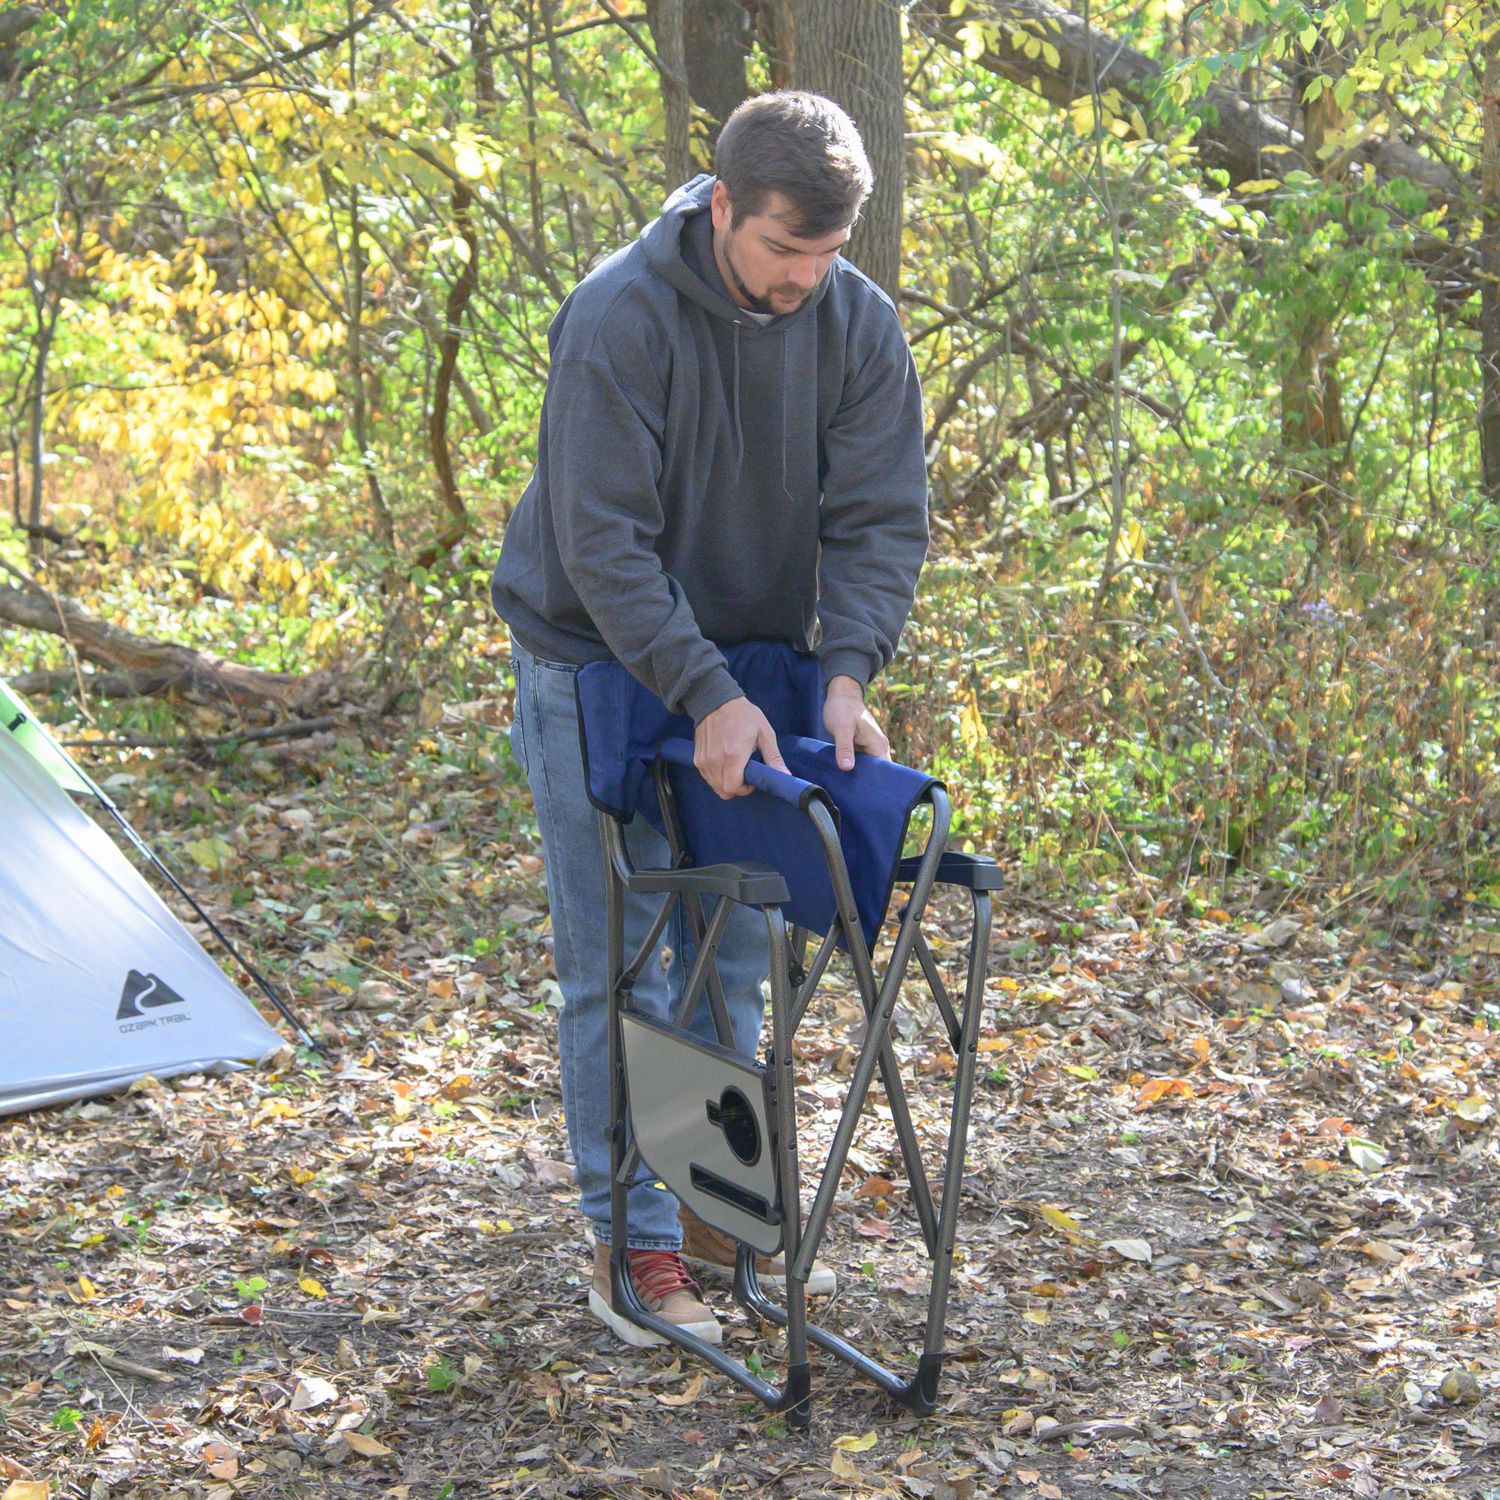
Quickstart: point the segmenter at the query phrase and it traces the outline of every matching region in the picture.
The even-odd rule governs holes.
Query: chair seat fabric
[[[625,822],[638,813],[662,827],[651,768],[659,757],[665,762],[687,848],[696,864],[761,864],[777,870],[786,880],[790,898],[783,908],[788,921],[825,934],[836,917],[836,903],[823,847],[807,809],[819,801],[832,813],[866,943],[873,946],[890,900],[912,811],[938,783],[923,772],[860,754],[850,772],[837,767],[835,746],[820,738],[823,691],[817,660],[778,643],[750,642],[724,651],[731,674],[771,722],[790,776],[773,770],[755,758],[746,769],[747,782],[766,795],[720,799],[692,767],[693,724],[687,717],[673,714],[617,662],[592,663],[579,670],[577,684],[589,795],[599,809]]]

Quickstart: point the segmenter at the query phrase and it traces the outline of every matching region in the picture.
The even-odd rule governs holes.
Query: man
[[[551,360],[535,472],[508,526],[491,588],[495,607],[511,628],[517,693],[512,742],[533,792],[546,862],[557,971],[565,1002],[559,1026],[563,1098],[581,1203],[595,1247],[590,1309],[628,1343],[659,1342],[610,1309],[609,1112],[603,874],[595,815],[584,790],[573,680],[580,664],[614,657],[669,706],[695,721],[695,764],[721,797],[747,794],[742,771],[753,752],[781,768],[774,732],[728,672],[719,644],[772,638],[818,654],[825,686],[824,723],[845,768],[857,752],[888,756],[886,736],[864,705],[865,684],[891,660],[927,547],[921,392],[892,302],[839,255],[872,183],[855,125],[830,100],[790,91],[748,100],[727,121],[716,148],[715,171],[680,188],[639,240],[598,266],[567,298],[549,330]],[[651,1309],[717,1343],[721,1329],[682,1259],[730,1264],[733,1244],[691,1219],[686,1247],[676,1201],[644,1167],[630,1188],[628,1260],[636,1289]],[[763,1016],[764,927],[755,912],[737,911],[719,961],[738,1046],[753,1053]],[[639,978],[635,1002],[664,1016],[681,990],[691,939],[680,929],[667,934],[670,961]],[[637,864],[666,864],[665,844],[638,819],[626,835]],[[627,951],[645,939],[653,906],[627,909]],[[816,1266],[808,1290],[832,1290],[832,1275]]]

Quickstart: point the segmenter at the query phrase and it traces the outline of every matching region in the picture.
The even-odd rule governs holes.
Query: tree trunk
[[[1482,92],[1483,124],[1480,263],[1481,267],[1481,376],[1480,430],[1483,484],[1492,500],[1500,499],[1500,17],[1490,17],[1490,30],[1483,46],[1484,65]]]
[[[48,364],[61,307],[61,296],[54,284],[58,271],[59,250],[54,248],[46,273],[39,277],[27,254],[28,280],[36,321],[28,440],[29,488],[26,516],[26,529],[34,551],[42,530],[45,465],[45,422]]]
[[[19,76],[22,69],[20,50],[17,44],[22,35],[40,23],[47,13],[41,5],[25,4],[0,14],[0,82],[5,82]]]
[[[687,75],[691,97],[711,118],[710,149],[720,127],[737,106],[748,97],[746,63],[749,47],[749,25],[747,13],[738,0],[690,0],[685,9],[684,39]]]
[[[361,467],[366,474],[368,495],[375,515],[377,534],[387,554],[387,568],[392,564],[396,548],[393,516],[383,492],[375,455],[371,449],[368,428],[363,346],[364,278],[365,265],[358,184],[351,183],[348,191],[350,244],[346,312],[352,400],[352,424]],[[354,92],[357,82],[356,38],[351,34],[348,41],[349,89]],[[354,20],[354,0],[348,0],[348,16],[351,26]]]
[[[465,315],[478,281],[479,246],[470,215],[473,194],[465,184],[455,187],[452,200],[455,227],[467,253],[448,294],[439,340],[439,359],[429,420],[429,444],[437,479],[440,502],[447,514],[434,542],[416,559],[421,566],[430,567],[439,555],[454,546],[468,532],[469,518],[454,472],[448,437],[448,421]]]
[[[689,97],[711,120],[707,144],[710,153],[724,120],[749,96],[746,68],[751,32],[749,14],[740,0],[646,0],[646,14],[663,63],[672,68],[670,16],[662,17],[665,6],[681,11],[682,71],[687,80]],[[695,160],[689,174],[701,167]]]
[[[795,86],[831,98],[848,112],[860,130],[874,174],[874,189],[849,244],[848,257],[895,300],[899,284],[904,173],[904,97],[899,6],[892,0],[795,0],[791,7]]]
[[[458,365],[465,317],[478,282],[480,247],[472,219],[473,194],[466,181],[455,182],[451,199],[458,240],[464,247],[462,263],[448,294],[438,341],[439,358],[427,431],[441,503],[447,515],[432,544],[423,549],[416,562],[429,568],[439,555],[455,546],[469,530],[470,518],[455,475],[449,442],[448,425],[452,394],[459,375]],[[482,116],[489,118],[497,100],[488,34],[489,10],[483,0],[469,0],[470,51],[474,62],[476,101]]]
[[[665,120],[664,164],[668,189],[675,188],[696,174],[689,145],[690,105],[684,34],[684,0],[655,0],[648,13],[663,71],[660,81]]]
[[[768,60],[772,88],[776,91],[797,88],[797,71],[795,8],[798,0],[752,0],[752,11]]]
[[[1298,501],[1302,509],[1320,511],[1328,524],[1334,521],[1331,493],[1338,493],[1338,471],[1345,441],[1341,383],[1332,331],[1338,309],[1325,301],[1294,297],[1281,373],[1282,445],[1299,470]],[[1323,149],[1347,123],[1347,116],[1336,104],[1332,84],[1304,109],[1304,150],[1312,169],[1329,185],[1344,181],[1348,159],[1342,152],[1327,158]],[[1299,98],[1308,78],[1326,72],[1336,81],[1343,71],[1341,60],[1320,43],[1296,75]],[[1304,214],[1300,234],[1310,241],[1319,229],[1320,216]],[[1307,285],[1317,286],[1316,274],[1308,274]]]

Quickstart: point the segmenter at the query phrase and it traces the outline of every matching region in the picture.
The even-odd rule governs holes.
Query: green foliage
[[[1358,164],[1359,150],[1403,119],[1423,121],[1438,156],[1477,161],[1483,132],[1473,58],[1488,42],[1483,11],[1445,12],[1434,2],[1237,0],[1194,9],[1155,0],[1108,25],[1163,67],[1150,98],[1107,87],[1058,102],[1003,83],[982,65],[988,48],[1055,70],[1060,39],[1044,27],[1004,28],[974,3],[958,46],[933,45],[914,23],[904,64],[909,139],[902,303],[931,417],[934,548],[903,650],[878,692],[899,751],[945,776],[957,795],[958,837],[1003,852],[1026,883],[1165,883],[1203,893],[1241,872],[1290,883],[1320,878],[1401,901],[1483,889],[1500,879],[1495,843],[1500,695],[1493,667],[1500,499],[1483,488],[1474,418],[1481,391],[1472,303],[1431,272],[1441,248],[1478,227],[1467,201]],[[28,429],[42,366],[42,519],[71,538],[50,552],[0,521],[0,555],[115,621],[279,672],[331,665],[378,686],[381,701],[433,725],[448,705],[503,694],[504,644],[484,601],[487,566],[533,461],[551,318],[559,298],[591,266],[635,236],[665,195],[659,78],[628,33],[582,0],[473,9],[442,0],[402,0],[399,17],[371,12],[351,41],[318,45],[349,23],[344,5],[158,8],[131,3],[50,10],[20,39],[0,118],[0,389],[11,446],[0,467],[18,521],[29,505]],[[1294,99],[1290,123],[1312,145],[1296,168],[1273,146],[1258,178],[1234,183],[1194,142],[1216,88]],[[421,772],[491,763],[508,804],[521,782],[501,735],[436,731]],[[471,268],[445,434],[431,428],[452,297]],[[167,738],[182,714],[157,702],[99,708],[105,727]],[[458,547],[434,547],[445,520],[434,473],[441,438],[470,524]],[[336,749],[328,775],[381,800],[382,753]],[[66,643],[8,640],[0,669],[73,669]],[[503,924],[472,911],[454,924],[477,958],[503,945]],[[357,913],[320,908],[310,932],[386,922],[385,894]],[[188,856],[238,883],[248,874],[202,829]],[[305,859],[296,877],[319,890],[328,868]],[[755,48],[751,84],[769,82],[769,58]],[[466,901],[422,870],[444,907]],[[215,774],[244,775],[229,750]]]

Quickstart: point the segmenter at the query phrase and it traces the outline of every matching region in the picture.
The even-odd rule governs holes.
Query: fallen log
[[[136,684],[135,690],[169,691],[194,703],[244,709],[273,708],[296,717],[309,717],[309,710],[342,701],[344,685],[338,674],[326,669],[306,674],[267,671],[179,644],[144,637],[94,617],[72,601],[25,580],[15,585],[0,586],[0,623],[63,637],[81,658],[121,674],[121,685]]]

